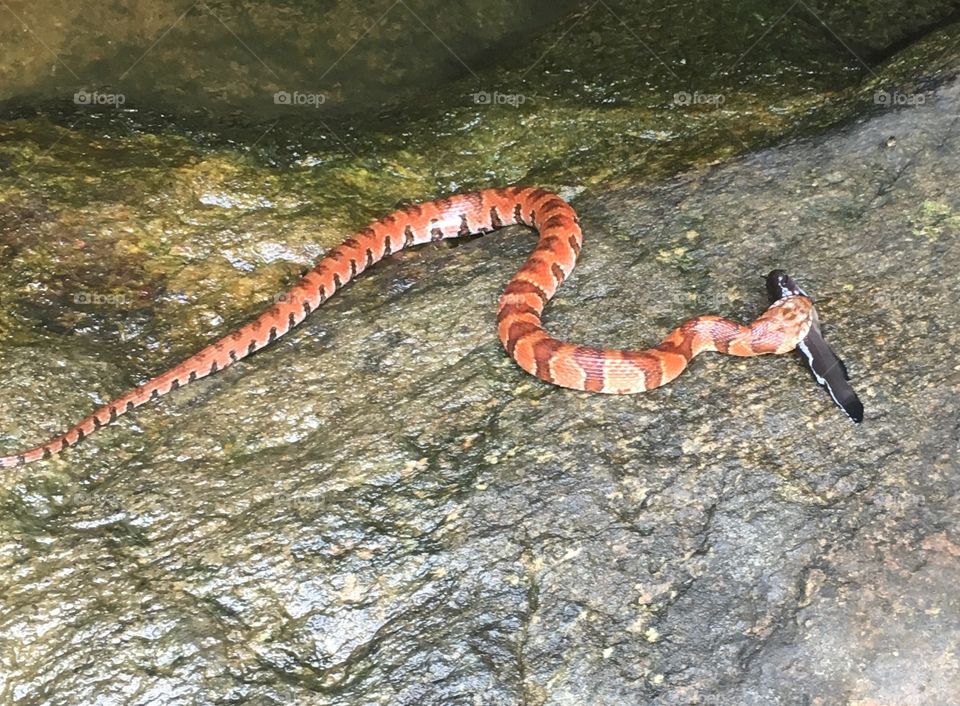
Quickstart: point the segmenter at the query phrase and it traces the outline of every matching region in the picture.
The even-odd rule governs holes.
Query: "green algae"
[[[960,216],[950,204],[943,201],[925,200],[910,217],[914,234],[930,240],[937,240],[946,234],[953,239],[960,237]]]

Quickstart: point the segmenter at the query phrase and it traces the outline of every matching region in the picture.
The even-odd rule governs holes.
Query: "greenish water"
[[[183,115],[194,113],[243,122],[297,112],[297,108],[320,112],[377,112],[387,105],[398,105],[424,90],[466,75],[479,75],[488,65],[498,63],[509,49],[543,33],[578,4],[570,0],[465,0],[454,4],[432,0],[375,0],[363,3],[333,2],[201,2],[188,6],[164,1],[141,7],[79,5],[55,0],[9,11],[0,32],[6,55],[0,74],[0,98],[46,98],[71,100],[76,93],[90,107],[120,105]],[[51,61],[54,70],[41,70]]]
[[[602,2],[480,1],[452,4],[431,0],[393,0],[361,7],[348,3],[197,4],[188,10],[161,3],[148,12],[101,7],[80,14],[68,4],[49,3],[47,15],[25,9],[19,16],[35,37],[13,24],[0,31],[8,53],[0,116],[29,118],[35,114],[78,131],[117,136],[154,133],[180,135],[193,144],[245,153],[268,165],[291,165],[328,174],[324,193],[375,194],[400,184],[405,199],[517,180],[586,185],[628,174],[645,174],[654,180],[691,164],[709,162],[763,145],[788,133],[833,122],[850,112],[849,91],[877,73],[873,63],[896,44],[950,16],[951,3],[929,2],[904,7],[892,2],[823,4]],[[36,38],[56,53],[55,70],[40,72],[36,56],[45,54]],[[139,153],[118,156],[117,169],[144,157]]]

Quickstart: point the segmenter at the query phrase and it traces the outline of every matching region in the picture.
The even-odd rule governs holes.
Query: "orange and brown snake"
[[[773,304],[748,326],[711,314],[690,319],[669,333],[657,346],[644,350],[621,350],[584,346],[557,340],[543,329],[540,318],[545,306],[572,271],[581,249],[582,235],[576,212],[563,198],[541,188],[511,187],[487,189],[407,206],[371,224],[331,250],[274,305],[250,322],[165,372],[103,406],[66,431],[37,447],[0,457],[0,467],[16,466],[52,456],[75,444],[137,406],[225,368],[264,347],[295,327],[346,283],[384,257],[411,245],[487,232],[512,224],[526,225],[539,231],[538,243],[522,267],[509,282],[500,298],[497,317],[499,338],[509,355],[526,371],[550,383],[577,390],[621,394],[651,390],[674,380],[697,354],[709,350],[742,357],[802,350],[821,385],[832,381],[831,394],[855,421],[859,421],[848,400],[838,399],[835,389],[845,386],[846,371],[821,338],[812,301],[783,272],[775,271],[767,282]],[[848,385],[838,394],[849,395],[859,404]]]

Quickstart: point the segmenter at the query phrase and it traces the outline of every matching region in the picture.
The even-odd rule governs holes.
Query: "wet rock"
[[[557,334],[604,345],[648,345],[683,318],[709,310],[748,320],[764,308],[763,275],[775,267],[787,268],[817,299],[828,337],[845,359],[868,412],[863,426],[846,421],[795,358],[700,358],[676,383],[644,395],[614,398],[554,389],[517,370],[494,338],[493,306],[501,287],[532,245],[529,235],[513,228],[451,247],[429,246],[383,263],[266,351],[135,414],[59,459],[6,473],[0,538],[0,693],[13,702],[99,703],[253,702],[355,704],[792,704],[956,702],[960,400],[957,368],[958,290],[958,58],[939,50],[922,71],[923,92],[902,82],[897,62],[854,97],[874,106],[841,126],[667,180],[586,191],[575,200],[587,237],[581,264],[548,310],[547,324]],[[87,173],[66,179],[21,138],[7,168],[38,170],[34,200],[11,188],[0,212],[4,261],[0,407],[4,449],[41,438],[44,434],[253,313],[303,263],[354,225],[343,195],[373,182],[370,174],[346,170],[344,192],[309,199],[310,181],[171,140],[147,152],[153,137],[132,135],[118,150],[152,163],[142,180],[120,180],[111,155],[91,150],[83,135],[39,122],[5,131],[51,131]],[[152,306],[134,325],[147,334],[80,324],[65,302],[73,284],[116,283],[100,296],[144,290]],[[915,98],[909,105],[872,105],[881,86]],[[133,318],[138,300],[120,297],[99,304]],[[21,288],[36,280],[47,289],[29,297]],[[403,197],[379,193],[380,206]]]

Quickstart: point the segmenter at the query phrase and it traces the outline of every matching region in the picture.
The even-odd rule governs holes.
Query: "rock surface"
[[[846,361],[867,412],[859,428],[843,417],[795,358],[701,358],[674,384],[645,395],[615,398],[554,389],[522,373],[503,353],[494,335],[493,303],[533,240],[515,228],[451,247],[433,245],[383,262],[269,350],[135,414],[62,458],[5,475],[0,550],[0,697],[12,703],[623,704],[960,704],[960,534],[960,361],[960,250],[959,57],[948,55],[943,71],[924,70],[924,92],[903,88],[910,105],[878,107],[838,127],[652,185],[629,183],[576,197],[587,239],[581,263],[548,310],[547,323],[559,335],[604,345],[648,345],[681,319],[709,310],[748,320],[764,308],[763,275],[775,266],[789,270],[816,299],[828,338]],[[149,369],[187,354],[214,327],[226,269],[252,270],[230,292],[238,324],[307,253],[317,219],[284,174],[266,173],[257,192],[238,189],[224,162],[195,160],[186,146],[131,198],[129,181],[92,169],[104,203],[83,204],[72,181],[49,178],[34,200],[6,201],[0,213],[0,255],[18,273],[54,260],[64,276],[105,283],[100,291],[54,287],[1,302],[0,427],[4,449],[41,439],[55,419],[66,424]],[[159,189],[193,184],[204,209],[182,213],[183,233],[160,229]],[[66,294],[132,296],[153,305],[117,304],[131,316],[112,329],[102,307],[63,306]],[[159,306],[176,310],[178,283],[191,283],[193,314],[170,315],[180,335],[168,349],[150,311]],[[345,216],[319,235],[322,247],[334,244],[348,223]],[[168,271],[177,257],[201,262],[177,280]],[[103,252],[82,260],[97,272],[79,271],[68,252]],[[75,133],[64,133],[67,154],[89,149]],[[31,316],[46,324],[40,334],[21,323]],[[84,231],[93,218],[102,218],[96,239]],[[123,229],[163,234],[143,241]]]

